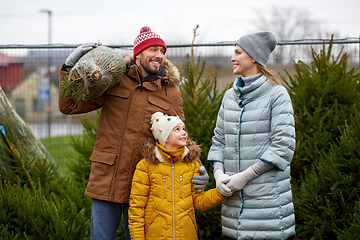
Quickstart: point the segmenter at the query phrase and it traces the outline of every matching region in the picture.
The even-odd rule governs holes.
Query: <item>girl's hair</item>
[[[258,63],[257,62],[257,66],[260,73],[270,80],[273,84],[280,85],[281,85],[281,84],[271,72],[262,66]]]

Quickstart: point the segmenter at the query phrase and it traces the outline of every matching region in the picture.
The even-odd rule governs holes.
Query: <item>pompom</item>
[[[151,29],[147,26],[146,26],[142,28],[141,27],[140,34],[143,33],[147,32],[151,32]]]
[[[155,113],[151,116],[150,124],[152,125],[155,121],[159,121],[157,119],[164,116],[165,115],[161,112],[157,112]]]

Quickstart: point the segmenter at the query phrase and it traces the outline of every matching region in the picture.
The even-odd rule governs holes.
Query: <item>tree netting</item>
[[[68,77],[62,81],[60,94],[65,97],[70,95],[76,103],[80,104],[81,100],[86,100],[100,96],[107,90],[114,85],[118,83],[125,70],[125,62],[121,55],[111,48],[104,46],[98,46],[88,52],[78,60],[73,68],[71,69]]]
[[[43,160],[46,159],[49,161],[54,162],[48,151],[39,140],[33,134],[31,130],[17,113],[12,106],[6,97],[0,85],[0,173],[11,171],[11,169],[17,165],[15,161],[20,160],[23,165],[30,163],[39,159]]]

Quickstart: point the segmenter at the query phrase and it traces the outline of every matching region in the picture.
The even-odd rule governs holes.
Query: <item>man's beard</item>
[[[140,64],[147,73],[151,76],[151,75],[155,75],[160,71],[160,67],[159,66],[158,70],[153,70],[155,69],[151,68],[150,63],[143,63],[143,62],[140,58]]]

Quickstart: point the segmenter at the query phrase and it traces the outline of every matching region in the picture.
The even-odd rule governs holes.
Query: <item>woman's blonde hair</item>
[[[278,85],[282,85],[276,78],[273,74],[273,73],[268,70],[258,63],[257,64],[257,65],[259,72],[267,78],[274,84]]]

